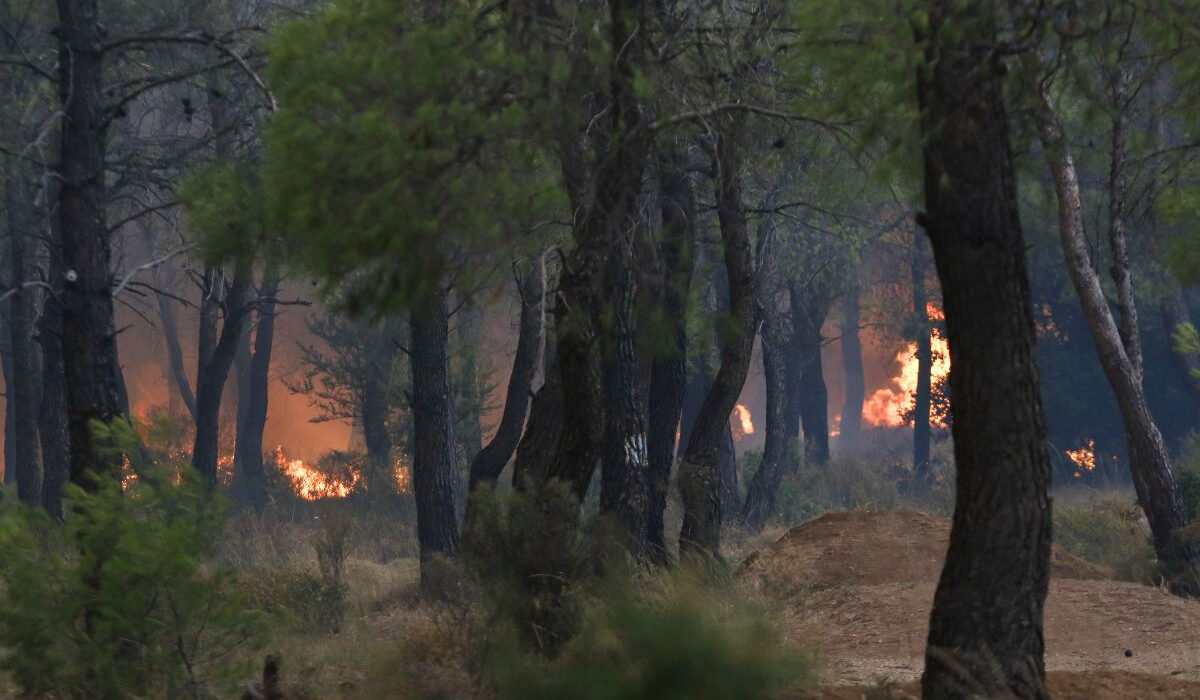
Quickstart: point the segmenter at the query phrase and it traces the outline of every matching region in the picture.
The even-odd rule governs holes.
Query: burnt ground
[[[854,511],[827,514],[791,530],[776,543],[751,555],[737,570],[740,580],[779,607],[779,619],[787,637],[807,648],[815,648],[825,670],[822,689],[802,697],[828,699],[916,697],[929,613],[950,530],[949,520],[914,511]],[[1051,693],[1057,698],[1087,700],[1115,698],[1200,698],[1200,602],[1183,600],[1157,588],[1108,579],[1108,572],[1055,548],[1052,559],[1052,578],[1046,613],[1046,662]]]

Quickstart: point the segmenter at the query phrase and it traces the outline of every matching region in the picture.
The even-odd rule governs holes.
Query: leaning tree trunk
[[[104,450],[93,437],[92,422],[109,423],[123,416],[112,297],[111,246],[105,218],[105,179],[106,117],[103,104],[102,57],[96,47],[102,42],[97,0],[59,0],[59,93],[63,108],[60,151],[58,219],[61,232],[65,283],[62,290],[63,324],[63,350],[72,466],[71,479],[85,488],[94,488],[94,476],[116,477],[122,468],[119,456]]]
[[[1171,585],[1181,592],[1196,593],[1196,572],[1200,567],[1200,546],[1180,536],[1180,532],[1189,522],[1165,443],[1149,409],[1141,381],[1140,345],[1126,346],[1126,340],[1137,337],[1136,326],[1127,322],[1119,325],[1111,313],[1097,274],[1092,268],[1084,226],[1082,198],[1078,175],[1056,111],[1047,92],[1042,90],[1040,128],[1058,198],[1060,236],[1069,272],[1098,352],[1102,369],[1114,393],[1124,426],[1135,489],[1150,526],[1157,555],[1171,570]],[[1118,306],[1134,318],[1132,290],[1120,291],[1128,282],[1128,269],[1118,273]],[[1120,258],[1114,255],[1114,267],[1121,265]]]
[[[435,555],[454,559],[459,553],[459,533],[454,501],[458,474],[452,459],[448,345],[449,331],[446,292],[438,288],[420,301],[411,314],[411,404],[413,431],[412,479],[417,511],[417,531],[421,562],[421,586],[428,593],[432,593],[437,583],[427,564]]]
[[[261,512],[267,501],[266,477],[264,460],[263,437],[268,412],[270,369],[273,348],[275,317],[275,299],[279,286],[279,278],[269,269],[264,275],[256,308],[256,319],[253,351],[247,378],[248,382],[247,403],[245,407],[239,406],[239,420],[235,459],[236,472],[242,481],[240,486],[243,496],[254,509]]]
[[[662,216],[662,227],[657,252],[659,272],[657,296],[663,335],[671,340],[669,348],[654,355],[651,365],[647,430],[649,511],[647,518],[647,543],[649,556],[660,565],[667,562],[664,522],[672,468],[675,463],[677,432],[680,428],[687,381],[687,333],[686,320],[687,300],[694,268],[693,253],[696,215],[693,189],[678,157],[660,159],[658,170]]]
[[[519,278],[517,288],[520,305],[518,338],[500,421],[492,438],[476,455],[471,463],[469,473],[469,491],[474,492],[482,483],[493,487],[517,448],[528,411],[533,381],[536,370],[543,329],[543,277],[539,261],[535,258],[526,273]],[[471,520],[473,509],[469,501],[466,520]]]
[[[11,383],[7,384],[8,410],[14,414],[13,451],[18,497],[21,502],[36,505],[42,502],[43,475],[40,451],[38,413],[41,390],[41,355],[35,337],[40,293],[38,287],[24,283],[36,280],[39,272],[34,248],[36,241],[26,229],[30,224],[22,214],[31,199],[16,180],[17,175],[11,175],[6,187],[12,287],[14,291],[10,309],[11,348],[13,367]]]
[[[856,274],[842,300],[841,339],[845,394],[840,423],[840,444],[851,450],[859,445],[862,434],[862,412],[865,399],[865,387],[860,330],[860,307],[861,289]]]
[[[1035,333],[1003,91],[1004,64],[992,53],[999,36],[996,3],[976,1],[933,4],[929,20],[925,61],[918,74],[926,208],[919,220],[929,234],[942,289],[952,370],[950,377],[957,486],[951,537],[932,610],[922,685],[924,698],[999,697],[1045,698],[1043,612],[1048,583],[1051,533],[1050,466],[1034,351]]]
[[[730,335],[725,340],[721,355],[721,364],[691,432],[678,476],[684,511],[680,540],[680,553],[719,559],[720,531],[722,512],[719,458],[722,436],[729,428],[729,417],[740,394],[748,371],[753,348],[755,311],[754,267],[742,199],[740,180],[741,160],[737,150],[735,127],[718,133],[716,146],[718,167],[715,192],[730,294]]]
[[[914,399],[913,456],[912,469],[918,483],[926,484],[930,476],[930,453],[931,431],[930,421],[932,384],[932,343],[927,305],[925,249],[923,237],[919,231],[915,231],[911,269],[913,316],[913,331],[915,335],[917,365],[917,383]]]

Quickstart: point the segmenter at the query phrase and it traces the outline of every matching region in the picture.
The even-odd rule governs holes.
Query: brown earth
[[[792,529],[778,542],[751,555],[738,569],[739,579],[779,606],[779,618],[787,636],[807,646],[818,646],[827,686],[810,698],[863,698],[869,687],[886,678],[898,683],[895,698],[912,697],[920,674],[929,613],[949,534],[949,521],[919,512],[901,511],[831,513]],[[1157,588],[1105,579],[1106,571],[1055,548],[1052,557],[1052,578],[1046,613],[1046,659],[1050,687],[1056,698],[1200,698],[1200,602],[1183,600]]]

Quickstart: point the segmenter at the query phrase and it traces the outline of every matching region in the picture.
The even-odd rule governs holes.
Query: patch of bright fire
[[[289,459],[280,445],[274,449],[274,460],[277,467],[288,479],[298,497],[304,500],[312,501],[330,498],[345,498],[351,495],[361,482],[361,470],[356,467],[349,467],[340,473],[333,473],[319,469],[306,463],[301,459]],[[392,475],[395,487],[401,493],[407,493],[411,486],[411,475],[407,460],[403,455],[394,461]]]
[[[910,341],[895,357],[895,361],[900,367],[900,371],[886,386],[875,391],[864,403],[862,416],[865,421],[874,426],[901,427],[907,423],[904,414],[910,409],[917,386],[919,363],[916,355],[917,344]],[[935,385],[949,376],[950,360],[947,340],[937,328],[932,328],[931,333],[932,363],[931,368],[931,383]],[[944,313],[930,302],[927,306],[927,314],[931,321],[944,321]],[[935,417],[931,421],[935,427],[946,427],[944,422]]]
[[[733,434],[734,440],[740,440],[746,436],[753,435],[756,431],[749,408],[740,403],[735,405],[734,412]]]
[[[1075,464],[1076,468],[1074,474],[1074,478],[1081,478],[1084,472],[1093,472],[1096,468],[1097,462],[1095,450],[1095,443],[1094,439],[1090,439],[1086,446],[1073,450],[1066,450],[1064,451],[1068,458]]]

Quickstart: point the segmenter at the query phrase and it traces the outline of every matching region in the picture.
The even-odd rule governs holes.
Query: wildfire
[[[1089,440],[1086,446],[1073,450],[1064,450],[1066,456],[1076,465],[1076,469],[1074,473],[1074,478],[1081,478],[1084,473],[1095,471],[1097,463],[1094,438]]]
[[[307,464],[301,459],[288,459],[280,445],[275,448],[275,464],[291,482],[297,496],[304,500],[313,501],[325,498],[345,498],[351,494],[360,478],[357,471],[350,471],[348,478],[342,478],[319,470]]]
[[[908,343],[904,349],[897,354],[895,360],[901,367],[899,374],[891,380],[890,384],[874,392],[866,401],[863,408],[863,419],[876,426],[900,427],[906,423],[904,416],[916,391],[919,365],[916,355],[917,348],[916,343]],[[936,384],[948,376],[950,369],[949,350],[947,340],[935,330],[930,337],[933,357],[931,369],[931,383]],[[931,422],[938,427],[945,427],[944,421],[934,417]]]
[[[734,424],[734,440],[740,440],[745,437],[754,434],[756,430],[752,418],[751,411],[743,404],[739,403],[735,405],[734,414],[736,421]]]

